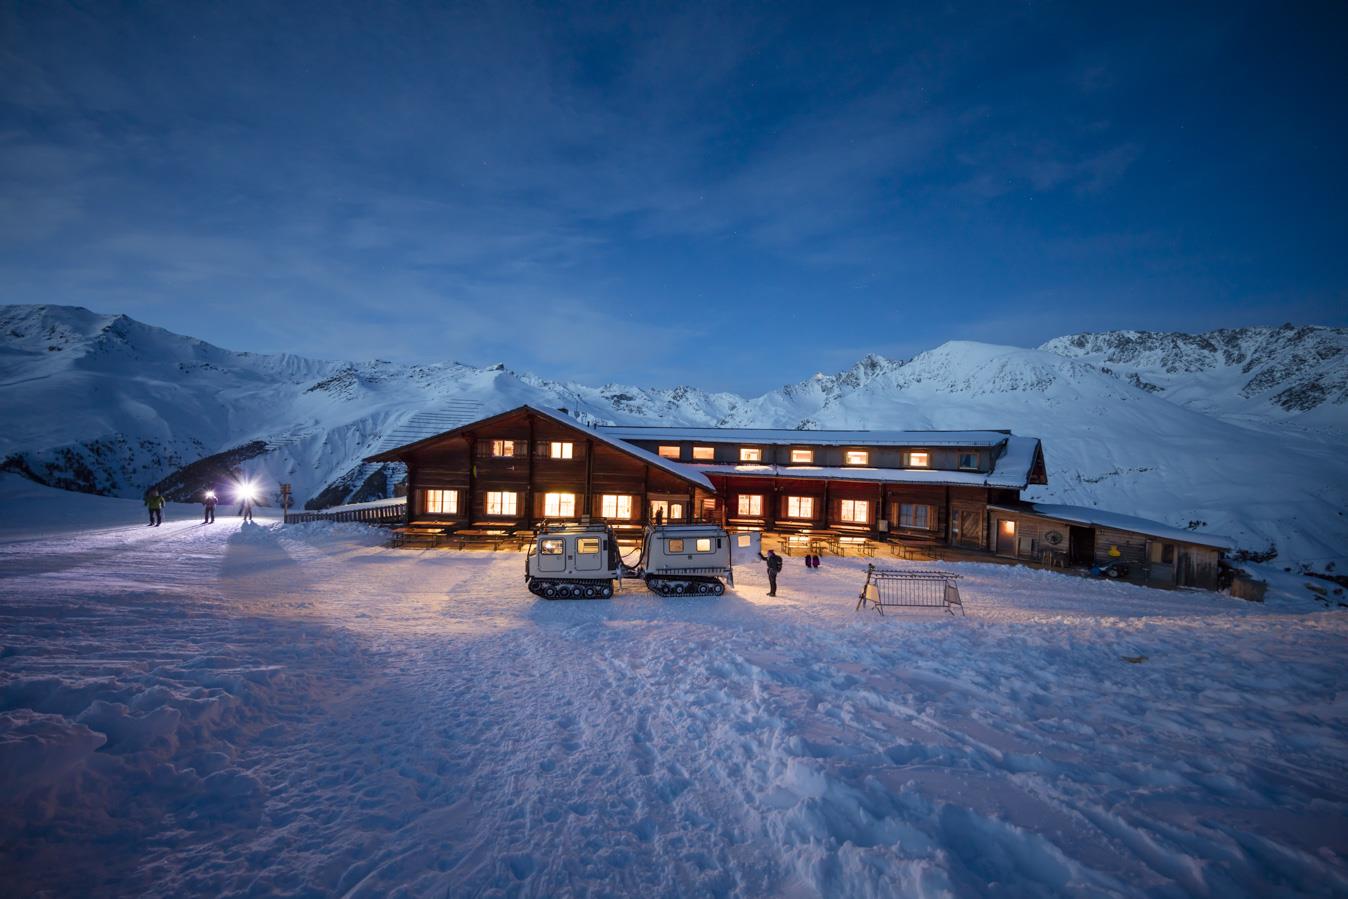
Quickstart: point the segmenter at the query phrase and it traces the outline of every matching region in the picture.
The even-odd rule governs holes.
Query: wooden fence
[[[404,524],[406,520],[407,506],[405,497],[392,500],[381,500],[365,503],[334,507],[323,510],[296,512],[286,512],[284,520],[287,524],[317,521],[341,521],[360,522],[377,525],[392,526]]]

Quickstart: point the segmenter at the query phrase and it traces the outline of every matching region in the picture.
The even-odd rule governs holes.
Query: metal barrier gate
[[[930,570],[906,570],[878,568],[872,564],[867,567],[867,578],[860,593],[856,609],[860,610],[868,602],[882,615],[884,607],[916,607],[941,608],[953,615],[953,606],[960,606],[962,616],[966,615],[956,582],[960,576],[952,573]]]

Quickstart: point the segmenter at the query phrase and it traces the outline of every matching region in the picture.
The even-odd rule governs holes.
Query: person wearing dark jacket
[[[214,490],[207,490],[204,495],[203,501],[204,511],[204,518],[203,523],[214,523],[215,519],[215,511],[217,503],[217,497]]]
[[[160,526],[162,523],[162,511],[166,504],[166,500],[162,494],[160,494],[157,488],[151,488],[144,501],[149,514],[149,522],[147,526]]]
[[[777,587],[777,577],[783,566],[782,558],[770,549],[765,557],[760,551],[759,555],[766,563],[769,586],[768,596],[775,596]]]

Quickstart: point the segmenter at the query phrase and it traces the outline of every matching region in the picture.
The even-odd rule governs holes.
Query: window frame
[[[455,489],[437,488],[422,488],[422,514],[435,515],[458,516],[459,512],[458,505],[458,497],[459,491]],[[432,499],[438,499],[439,508],[432,508]],[[445,499],[449,500],[448,505],[452,507],[445,510]]]
[[[693,445],[692,450],[692,457],[693,461],[715,461],[715,446],[699,445]]]
[[[739,449],[739,461],[742,463],[761,463],[763,460],[763,451],[762,447],[741,446]]]
[[[682,447],[678,445],[658,445],[657,455],[661,458],[673,461],[680,461]]]
[[[634,506],[634,496],[629,494],[601,494],[601,506],[600,517],[613,520],[631,520]],[[626,500],[627,508],[627,514],[622,514],[623,500]],[[613,512],[609,512],[611,499]]]
[[[931,454],[930,450],[906,450],[903,455],[904,465],[905,468],[923,469],[931,469]],[[915,456],[921,456],[923,460],[920,464],[913,461]]]
[[[575,457],[574,451],[575,447],[574,441],[555,441],[549,441],[549,447],[548,458],[561,461],[573,461]]]
[[[980,470],[979,453],[975,451],[962,451],[958,454],[957,465],[958,469],[962,471],[976,471]],[[972,465],[965,465],[965,457],[972,459]]]
[[[522,441],[511,438],[506,439],[492,439],[489,454],[492,458],[515,458],[518,454],[516,446]]]
[[[556,491],[554,492],[544,492],[543,497],[543,517],[558,518],[576,518],[577,494],[565,492]],[[549,502],[555,498],[557,511],[549,511]],[[564,501],[567,497],[570,502],[570,512],[563,511]]]
[[[486,491],[484,498],[484,515],[491,517],[518,517],[519,495],[517,491],[510,491],[500,490],[498,491]],[[492,501],[493,495],[497,500],[497,511],[492,511]],[[506,510],[506,497],[510,497],[509,502],[510,509]]]
[[[866,467],[870,465],[870,453],[868,450],[853,449],[844,451],[844,465],[849,466],[853,466]],[[860,457],[859,461],[853,457]]]
[[[684,538],[666,538],[666,554],[685,554],[686,551],[684,547],[685,542]]]
[[[763,517],[763,508],[764,494],[742,494],[737,495],[737,517],[759,518]],[[748,506],[749,510],[744,509],[746,505],[745,500],[749,500]]]
[[[839,521],[850,524],[870,524],[870,513],[869,508],[872,501],[865,499],[840,499],[839,504]],[[852,511],[851,516],[847,513],[850,504]],[[856,516],[860,507],[860,519]]]
[[[815,451],[809,448],[791,448],[789,455],[790,463],[794,465],[798,464],[809,465],[814,465]]]
[[[785,518],[796,520],[815,520],[815,496],[786,496],[786,511]],[[797,511],[792,512],[793,500]],[[807,507],[808,513],[800,514]]]
[[[911,503],[899,502],[897,510],[897,526],[902,529],[932,532],[936,530],[939,517],[935,505],[928,503]],[[927,524],[905,523],[904,508],[915,510],[920,509],[926,510],[925,516]],[[917,516],[915,514],[912,519],[916,520]]]

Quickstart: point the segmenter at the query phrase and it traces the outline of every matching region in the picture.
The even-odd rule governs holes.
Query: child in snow
[[[166,504],[166,500],[159,492],[156,488],[151,488],[144,501],[149,514],[149,522],[147,526],[160,526],[162,523],[162,510]]]

